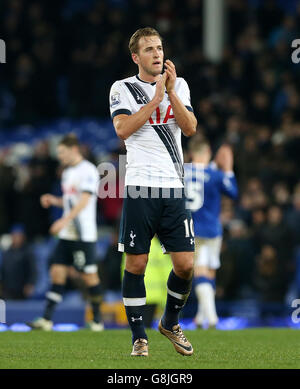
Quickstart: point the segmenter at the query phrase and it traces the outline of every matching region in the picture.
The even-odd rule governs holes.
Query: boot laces
[[[147,343],[147,342],[140,339],[138,339],[138,340],[135,344],[134,342],[134,347],[136,351],[139,351],[144,348],[145,345],[146,347]]]
[[[187,342],[187,339],[184,334],[181,328],[180,329],[180,325],[176,330],[173,331],[182,341]]]

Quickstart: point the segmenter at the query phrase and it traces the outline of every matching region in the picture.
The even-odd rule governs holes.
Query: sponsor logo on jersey
[[[169,119],[174,119],[175,117],[173,114],[172,108],[171,105],[168,105],[167,109],[165,112],[161,112],[159,108],[157,107],[154,114],[152,115],[156,116],[155,121],[155,123],[151,116],[149,119],[149,123],[152,124],[159,124],[163,123],[163,124],[167,123]],[[161,121],[162,115],[165,113],[162,123]]]

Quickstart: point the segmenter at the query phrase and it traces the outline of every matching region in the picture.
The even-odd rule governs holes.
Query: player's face
[[[133,54],[133,59],[136,64],[146,73],[152,76],[156,76],[162,73],[163,66],[163,62],[164,56],[162,44],[161,39],[157,36],[150,36],[148,37],[144,37],[140,38],[139,43],[139,49],[138,54]]]
[[[194,162],[198,162],[200,159],[204,164],[208,164],[212,156],[210,148],[207,147],[200,152],[191,153],[193,163]]]
[[[57,148],[57,156],[61,164],[65,166],[68,166],[72,164],[74,157],[74,152],[72,147],[68,147],[64,145],[60,144]]]

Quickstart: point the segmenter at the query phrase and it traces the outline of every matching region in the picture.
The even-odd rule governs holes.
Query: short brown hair
[[[131,37],[129,43],[129,49],[131,53],[138,53],[139,47],[139,42],[140,38],[144,37],[155,36],[159,37],[159,38],[162,42],[162,38],[160,35],[158,31],[153,28],[149,27],[145,27],[145,28],[138,29]]]
[[[203,154],[201,153],[208,151],[206,150],[210,150],[210,146],[208,141],[200,139],[196,139],[189,142],[188,147],[190,153]]]
[[[75,133],[70,133],[66,135],[60,140],[59,145],[63,145],[67,147],[78,146],[78,147],[80,146],[79,141]]]

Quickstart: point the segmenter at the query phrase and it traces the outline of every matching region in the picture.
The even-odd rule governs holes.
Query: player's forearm
[[[191,136],[195,134],[196,133],[197,121],[193,113],[189,111],[188,110],[184,105],[177,95],[175,91],[171,91],[173,92],[168,93],[174,116],[177,122],[183,133],[187,136]]]
[[[131,135],[137,131],[148,121],[152,114],[155,110],[159,103],[156,99],[154,99],[144,106],[144,107],[134,114],[126,116],[127,115],[119,115],[122,116],[119,120],[118,115],[114,121],[114,125],[116,130],[117,135],[123,140],[125,140]]]
[[[58,197],[54,196],[53,201],[53,205],[60,208],[63,208],[63,199],[62,197]]]
[[[89,201],[90,197],[90,194],[83,194],[78,203],[72,208],[68,214],[64,215],[64,218],[68,220],[69,221],[73,220],[87,205]]]

